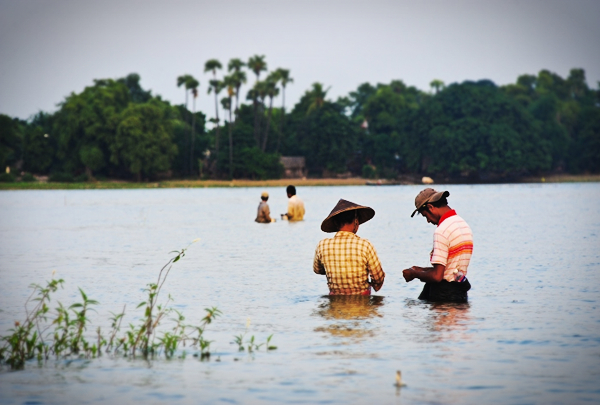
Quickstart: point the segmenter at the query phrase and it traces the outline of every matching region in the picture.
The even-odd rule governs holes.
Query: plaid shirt
[[[327,275],[328,286],[332,295],[351,295],[364,293],[372,285],[376,292],[382,287],[385,275],[374,247],[368,240],[360,238],[352,232],[338,231],[334,237],[321,240],[316,249],[313,266],[314,273]],[[371,282],[367,279],[371,276]]]

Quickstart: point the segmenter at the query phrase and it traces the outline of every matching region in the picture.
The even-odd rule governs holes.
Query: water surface
[[[417,281],[405,284],[400,271],[411,265],[427,265],[434,227],[421,218],[410,218],[414,199],[422,186],[363,187],[298,187],[298,194],[305,202],[307,214],[302,223],[254,224],[261,190],[256,188],[210,189],[0,191],[0,332],[4,334],[24,313],[23,304],[30,293],[29,284],[51,279],[53,270],[67,284],[52,300],[70,304],[78,299],[77,286],[101,303],[92,317],[93,325],[108,329],[110,312],[118,312],[127,305],[127,322],[135,322],[141,313],[134,308],[144,299],[143,288],[155,280],[170,251],[186,247],[194,238],[201,238],[174,267],[164,288],[190,323],[198,323],[205,307],[217,306],[224,315],[206,329],[206,338],[213,340],[211,361],[203,362],[193,357],[149,362],[106,357],[93,361],[50,362],[40,369],[34,362],[21,372],[0,372],[0,403],[228,403],[409,403],[413,404],[498,403],[600,403],[600,294],[600,185],[596,183],[448,186],[450,205],[470,224],[476,242],[468,276],[473,286],[468,304],[430,304],[416,300],[422,285]],[[317,242],[326,235],[318,228],[340,197],[375,208],[377,216],[360,227],[358,234],[372,241],[378,252],[387,276],[383,289],[370,299],[329,300],[325,278],[312,273],[312,259]],[[275,352],[239,353],[232,337],[244,332],[249,322],[248,335],[263,341],[272,333]],[[269,188],[271,212],[277,216],[286,210],[287,199],[283,188]],[[394,388],[396,370],[401,370],[406,387]]]

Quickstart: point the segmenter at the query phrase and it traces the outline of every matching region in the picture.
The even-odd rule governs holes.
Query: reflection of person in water
[[[432,303],[430,308],[432,312],[432,325],[434,331],[444,334],[438,337],[443,340],[468,340],[469,336],[465,333],[471,320],[469,303],[447,303],[438,302]]]
[[[456,341],[469,340],[470,336],[469,331],[472,320],[470,312],[470,304],[467,302],[458,303],[454,302],[426,302],[415,300],[407,300],[407,304],[403,316],[409,320],[411,324],[422,324],[422,330],[427,331],[424,335],[422,339],[433,341],[456,340]]]
[[[367,240],[356,235],[359,225],[370,220],[375,214],[375,210],[341,199],[321,225],[321,230],[328,233],[336,232],[334,238],[328,238],[321,240],[316,248],[313,265],[313,269],[316,274],[326,275],[329,289],[331,295],[370,295],[372,286],[378,292],[384,283],[385,274],[373,245]]]
[[[376,316],[380,316],[377,311],[383,304],[383,296],[342,295],[325,296],[325,302],[319,306],[318,314],[327,319],[364,319]]]
[[[325,326],[316,328],[315,332],[326,332],[330,334],[334,337],[360,339],[372,336],[374,327],[370,319],[383,316],[378,313],[378,309],[383,306],[383,296],[339,295],[331,295],[323,297],[323,301],[316,310],[316,314],[324,318],[329,323]]]

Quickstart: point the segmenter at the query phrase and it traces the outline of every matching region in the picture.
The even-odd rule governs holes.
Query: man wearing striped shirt
[[[326,275],[330,295],[370,295],[372,286],[375,291],[379,291],[384,282],[385,274],[373,245],[367,240],[356,235],[360,224],[368,221],[375,215],[375,211],[371,208],[340,199],[338,203],[321,225],[321,230],[329,233],[336,232],[335,237],[321,240],[316,249],[313,265],[313,269],[316,274]]]
[[[416,278],[426,283],[418,299],[434,301],[444,301],[463,302],[467,301],[467,292],[471,286],[466,277],[473,248],[473,236],[469,225],[448,206],[447,197],[451,194],[447,191],[439,192],[431,188],[426,188],[418,194],[415,200],[416,207],[411,217],[417,212],[426,218],[428,223],[436,225],[433,241],[433,248],[430,255],[431,267],[424,268],[416,266],[403,270],[403,275],[407,283]]]

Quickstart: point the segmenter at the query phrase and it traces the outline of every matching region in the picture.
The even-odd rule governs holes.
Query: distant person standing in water
[[[286,219],[290,221],[302,221],[305,213],[304,203],[296,194],[296,189],[294,185],[290,185],[286,187],[286,192],[289,199],[288,202],[288,210],[286,214],[282,214],[282,219]]]
[[[334,237],[321,240],[316,249],[313,265],[313,269],[316,274],[326,275],[330,295],[371,295],[371,286],[376,291],[380,290],[384,282],[385,275],[376,252],[371,242],[356,235],[360,224],[367,222],[375,216],[375,210],[341,199],[321,225],[321,231],[330,233],[336,232]]]
[[[268,223],[275,222],[275,219],[270,217],[270,211],[269,207],[267,203],[269,196],[267,192],[263,192],[261,195],[261,202],[259,203],[257,215],[255,221],[261,223]]]
[[[467,291],[472,287],[466,277],[473,249],[473,236],[470,226],[448,206],[447,197],[451,194],[447,191],[439,192],[431,188],[426,188],[419,193],[415,199],[416,208],[411,215],[412,218],[417,212],[426,218],[427,222],[437,226],[433,239],[433,248],[430,255],[430,261],[433,267],[424,268],[416,266],[403,270],[403,276],[407,283],[416,278],[426,283],[418,299],[434,301],[461,302],[467,301]]]

